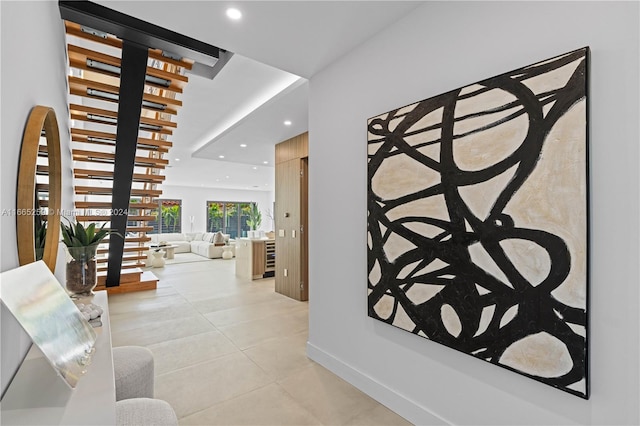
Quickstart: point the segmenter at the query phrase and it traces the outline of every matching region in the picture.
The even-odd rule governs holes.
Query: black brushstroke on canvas
[[[572,330],[567,323],[588,327],[586,310],[564,305],[550,293],[563,283],[570,271],[571,257],[566,244],[560,237],[541,230],[522,228],[503,212],[507,204],[536,168],[546,137],[556,122],[575,104],[586,97],[588,47],[553,59],[479,82],[479,89],[462,95],[459,89],[419,102],[408,113],[398,109],[368,122],[369,144],[381,145],[368,158],[368,231],[371,239],[368,254],[368,273],[378,265],[381,278],[376,284],[369,281],[368,313],[372,317],[392,325],[400,305],[416,326],[412,332],[487,361],[508,368],[497,361],[511,344],[536,333],[546,332],[565,344],[573,364],[570,371],[559,377],[540,377],[513,370],[581,397],[588,397],[586,339]],[[528,133],[518,148],[506,158],[479,171],[465,171],[457,168],[452,150],[456,140],[470,134],[479,133],[524,115],[528,118]],[[372,179],[385,160],[397,155],[406,155],[440,174],[441,183],[395,199],[383,199],[372,190]],[[540,284],[534,285],[519,273],[499,244],[508,238],[531,241],[546,250],[551,261],[551,271]],[[487,218],[476,217],[459,194],[459,188],[488,181],[515,166],[515,175],[499,195]],[[443,194],[450,221],[428,217],[406,217],[391,221],[386,214],[399,205]],[[474,97],[497,88],[511,94],[517,99],[501,107],[462,117],[454,117],[457,101]],[[522,81],[554,70],[577,60],[581,61],[565,86],[549,92],[535,94]],[[479,242],[509,280],[512,289],[472,262],[468,247]],[[463,134],[453,134],[456,121],[513,109],[508,116]],[[417,247],[402,254],[392,262],[388,260],[383,249],[386,241],[394,232]],[[415,283],[427,283],[445,286],[435,296],[421,304],[413,303],[406,293]],[[462,330],[458,336],[450,335],[442,321],[441,310],[446,303],[453,308],[460,319]],[[408,229],[407,223],[430,224],[442,229],[440,235],[430,238]],[[408,131],[421,119],[441,107],[443,111],[440,123],[417,130]],[[385,294],[393,298],[393,310],[388,318],[379,317],[374,307]],[[483,308],[495,305],[495,312],[486,331],[476,337]],[[423,154],[418,149],[433,144],[440,144],[439,162]],[[431,130],[440,131],[440,139],[416,143],[415,136]],[[437,258],[448,264],[445,268],[427,273],[419,272]],[[518,314],[501,328],[500,321],[506,311],[516,305]],[[587,393],[567,387],[584,379]],[[411,273],[398,277],[402,269],[417,262]],[[476,284],[488,290],[486,294],[479,294]],[[543,107],[553,102],[548,112],[543,115]],[[411,145],[404,139],[410,136],[414,138]],[[467,230],[465,220],[473,230]]]

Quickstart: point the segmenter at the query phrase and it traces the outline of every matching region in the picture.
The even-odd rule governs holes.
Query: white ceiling
[[[273,164],[275,144],[307,131],[308,99],[308,78],[423,3],[412,1],[112,1],[97,0],[99,4],[233,52],[234,56],[213,80],[191,75],[189,83],[181,97],[183,104],[177,119],[178,127],[171,139],[174,144],[169,156],[171,168],[167,169],[165,183],[169,185],[199,186],[273,191]],[[228,7],[236,7],[244,14],[240,21],[230,21],[224,13]],[[293,122],[289,127],[283,124],[285,119]]]

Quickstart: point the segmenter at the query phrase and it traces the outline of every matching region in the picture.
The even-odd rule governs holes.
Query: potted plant
[[[248,218],[246,222],[252,231],[251,234],[255,236],[255,230],[261,225],[262,217],[261,213],[258,207],[257,203],[251,203],[248,213]]]
[[[97,268],[96,253],[98,245],[109,235],[121,235],[118,233],[105,228],[106,223],[99,228],[93,223],[89,224],[86,228],[79,222],[72,223],[69,219],[66,219],[68,224],[61,222],[61,230],[62,240],[65,245],[67,252],[66,277],[66,286],[68,291],[75,297],[90,295],[97,284]]]

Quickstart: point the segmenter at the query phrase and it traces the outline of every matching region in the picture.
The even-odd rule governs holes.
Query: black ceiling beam
[[[147,65],[148,51],[146,47],[124,39],[122,48],[120,93],[118,105],[118,118],[112,192],[111,230],[116,231],[123,237],[126,235],[127,222],[135,160]],[[106,287],[112,287],[119,286],[124,248],[124,238],[112,237],[109,241],[109,259],[107,268]]]
[[[220,57],[220,48],[172,31],[108,8],[89,1],[65,1],[59,0],[59,7],[62,18],[96,30],[111,34],[123,40],[128,40],[141,45],[180,55],[207,66],[213,66]]]

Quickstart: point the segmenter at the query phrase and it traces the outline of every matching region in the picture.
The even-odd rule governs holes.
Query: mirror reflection
[[[17,240],[19,263],[23,265],[42,259],[53,273],[55,269],[60,229],[61,185],[61,163],[59,130],[54,110],[44,106],[36,106],[31,110],[23,136],[18,177],[16,216]]]
[[[49,167],[46,132],[43,128],[39,140],[38,149],[36,171],[36,178],[34,196],[34,222],[35,242],[34,246],[35,252],[35,260],[42,260],[46,238],[48,210],[49,190]]]

